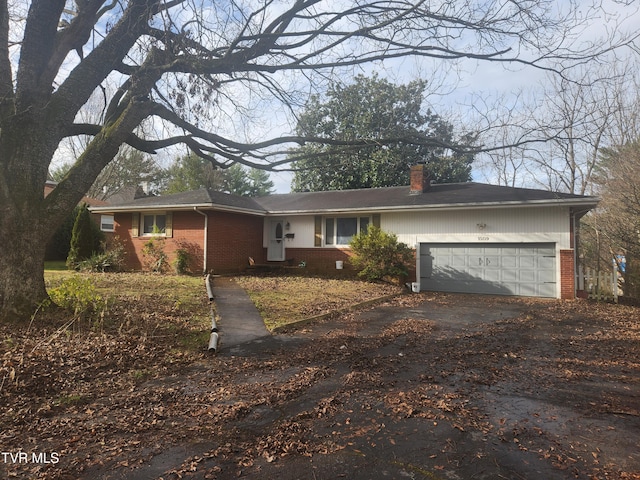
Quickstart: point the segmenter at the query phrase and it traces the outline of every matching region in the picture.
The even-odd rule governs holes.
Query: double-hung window
[[[101,231],[108,232],[114,232],[115,228],[114,215],[101,215],[101,220],[100,225]]]
[[[341,246],[348,245],[353,237],[359,233],[366,233],[370,221],[370,217],[327,217],[325,220],[325,244],[330,245]]]
[[[131,235],[134,237],[147,236],[158,236],[173,237],[173,216],[172,212],[167,212],[159,211],[157,212],[144,212],[146,213],[136,212],[132,212]]]
[[[166,235],[166,214],[144,214],[142,224],[143,224],[142,235]]]

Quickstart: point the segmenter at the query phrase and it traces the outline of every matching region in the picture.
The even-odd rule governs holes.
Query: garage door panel
[[[545,283],[540,286],[539,294],[536,296],[545,297],[555,297],[556,295],[556,286],[554,282],[548,282],[550,283]]]
[[[517,281],[521,283],[535,283],[538,279],[537,271],[532,269],[521,269],[516,271]]]
[[[539,258],[539,268],[544,269],[550,270],[554,270],[555,268],[555,257],[551,257],[546,255]]]
[[[501,260],[501,266],[505,268],[514,268],[518,267],[518,257],[512,254],[508,254],[508,255],[503,256]]]
[[[465,267],[467,263],[467,256],[463,254],[451,254],[450,259],[451,257],[451,260],[450,265],[455,268],[456,267]]]
[[[501,257],[494,255],[485,255],[485,259],[484,264],[485,268],[490,269],[494,269],[499,270],[503,268],[503,262]]]
[[[503,270],[502,275],[502,280],[507,283],[510,283],[518,281],[519,277],[519,273],[515,270]]]
[[[420,249],[421,289],[425,290],[512,295],[556,297],[556,273],[555,246],[551,244],[496,244],[479,246],[475,244],[421,244]]]
[[[519,291],[518,295],[523,296],[538,296],[538,291],[537,284],[531,283],[520,283],[519,287]]]
[[[519,257],[519,267],[524,269],[531,268],[535,268],[537,264],[536,256],[528,254],[527,255],[523,255]]]
[[[503,280],[501,275],[502,271],[499,269],[486,269],[482,278],[482,280],[492,282],[500,282]]]

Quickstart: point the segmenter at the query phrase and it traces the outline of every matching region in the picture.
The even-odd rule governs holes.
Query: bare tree
[[[577,7],[583,2],[564,2],[560,10],[555,0],[471,1],[366,1],[292,0],[288,2],[269,0],[216,2],[201,0],[33,0],[27,3],[0,0],[0,245],[0,318],[25,315],[47,296],[43,279],[44,249],[56,226],[73,208],[125,143],[147,154],[182,142],[198,155],[225,166],[234,163],[272,169],[286,161],[282,155],[291,144],[317,140],[289,136],[261,139],[242,123],[227,128],[238,112],[252,114],[275,102],[285,105],[293,101],[303,83],[357,65],[412,55],[452,61],[464,58],[556,69],[560,75],[571,64],[584,62],[613,45],[577,45],[572,29],[590,15]],[[63,138],[86,135],[91,139],[71,169],[50,195],[42,197],[48,169]],[[79,112],[95,92],[103,92],[104,102],[100,122],[79,122]],[[634,39],[617,39],[616,46],[627,45]],[[116,91],[109,95],[106,84],[116,83]],[[136,135],[142,125],[149,136]],[[249,138],[239,135],[244,126]],[[553,66],[564,60],[561,70]]]
[[[531,130],[531,117],[522,107],[527,104],[523,92],[519,92],[508,100],[504,95],[494,98],[488,95],[474,97],[469,107],[472,113],[472,119],[469,123],[480,127],[478,135],[485,148],[483,152],[479,154],[476,160],[477,170],[492,183],[513,187],[525,186],[529,183],[526,174],[526,151],[529,146],[529,141],[536,142],[537,136]]]
[[[617,72],[614,63],[595,69],[589,69],[571,79],[549,76],[542,107],[543,114],[533,118],[546,143],[540,149],[528,149],[529,168],[535,172],[538,179],[551,189],[573,193],[583,194],[592,189],[594,170],[603,147],[616,144],[626,135],[626,126],[614,120],[621,117],[627,119],[635,109],[629,101],[628,91],[633,91],[631,81],[637,72],[625,66],[625,71]]]
[[[487,98],[474,101],[475,123],[484,125],[481,135],[486,150],[480,155],[480,171],[502,184],[536,186],[552,190],[579,194],[592,193],[598,188],[593,181],[594,171],[603,148],[627,143],[639,137],[637,104],[640,92],[637,81],[638,66],[632,56],[623,61],[613,57],[603,64],[582,65],[564,75],[548,75],[538,89],[522,92],[508,99],[501,97],[490,102]]]
[[[126,190],[134,188],[142,184],[157,186],[161,180],[162,169],[151,155],[134,149],[124,143],[115,157],[101,172],[87,192],[89,197],[101,200],[105,200]],[[49,168],[50,176],[56,181],[62,180],[90,143],[93,137],[88,135],[64,137],[56,153],[57,160]],[[95,91],[79,112],[76,118],[76,122],[87,124],[96,124],[101,122],[104,108],[105,96],[116,89],[111,85],[106,85]],[[138,128],[136,134],[145,138],[142,128]]]
[[[638,297],[640,293],[640,179],[637,174],[640,169],[640,144],[637,140],[616,147],[604,149],[596,169],[595,181],[600,187],[602,201],[597,211],[588,217],[586,221],[589,228],[589,233],[597,239],[595,253],[603,260],[603,264],[610,267],[614,259],[625,259],[624,268],[619,268],[624,280],[622,285],[625,295]]]

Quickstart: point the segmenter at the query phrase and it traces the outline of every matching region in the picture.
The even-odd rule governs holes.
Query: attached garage
[[[421,290],[430,291],[493,294],[544,297],[557,297],[557,283],[556,246],[552,243],[511,244],[445,243],[420,243],[419,248],[419,281]]]

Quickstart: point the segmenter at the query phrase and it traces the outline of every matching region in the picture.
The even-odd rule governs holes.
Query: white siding
[[[520,208],[478,209],[422,212],[381,213],[381,229],[397,234],[399,240],[413,247],[418,243],[476,243],[555,243],[558,249],[572,249],[570,242],[570,213],[568,207],[530,207]],[[314,215],[290,216],[283,217],[291,226],[285,233],[293,233],[295,238],[286,240],[286,248],[314,248]],[[268,243],[268,223],[272,217],[265,217],[264,246]]]
[[[570,249],[570,213],[568,207],[530,207],[524,208],[478,209],[441,211],[435,212],[414,212],[381,214],[381,229],[397,234],[399,240],[412,246],[423,242],[442,243],[516,243],[520,242],[537,243],[556,243],[558,249]]]
[[[559,251],[572,248],[570,234],[570,207],[506,207],[504,208],[428,211],[430,212],[397,212],[381,214],[381,229],[397,234],[399,240],[413,247],[421,243],[480,244],[516,244],[520,243],[535,244],[554,244],[556,251],[556,262],[557,296],[560,297],[560,270]],[[314,248],[314,215],[290,215],[282,218],[291,225],[285,233],[294,234],[294,238],[286,240],[285,248]],[[268,225],[272,217],[265,217],[264,246],[268,244]]]
[[[305,216],[288,216],[284,217],[280,216],[276,218],[283,218],[285,222],[289,222],[289,230],[285,230],[285,234],[293,234],[294,238],[285,240],[285,248],[309,248],[314,246],[314,215],[307,215]],[[266,216],[264,221],[263,236],[263,246],[266,248],[268,244],[269,222],[273,217]]]

